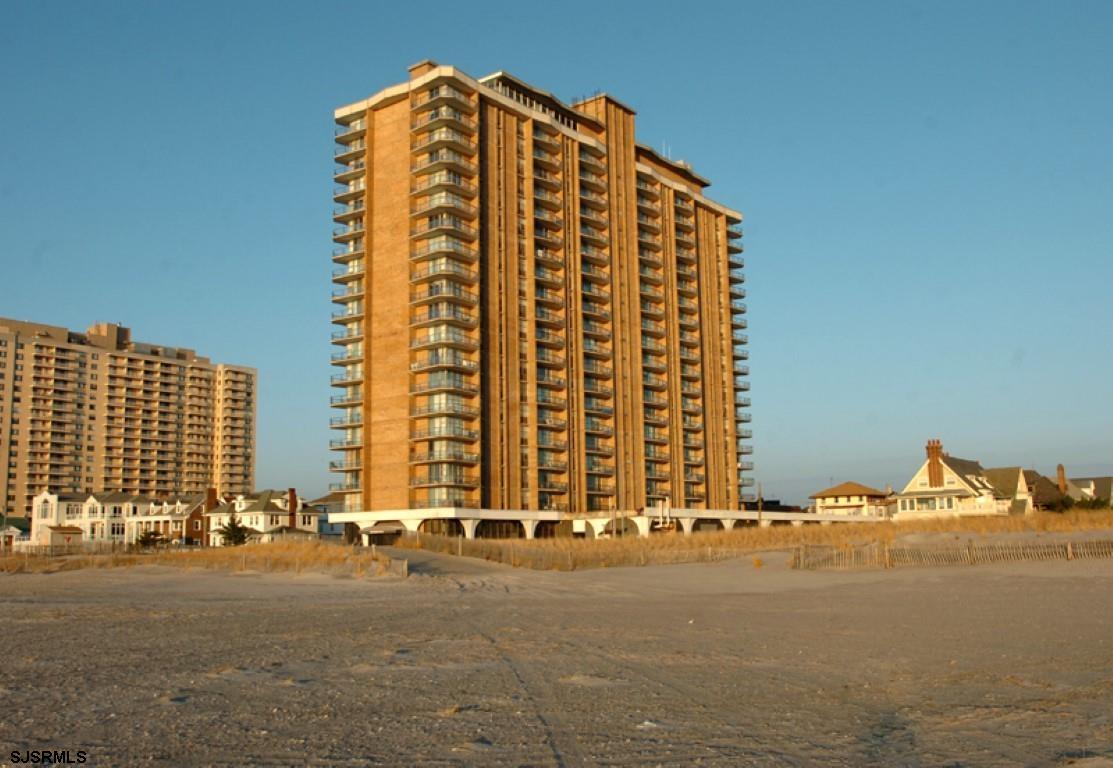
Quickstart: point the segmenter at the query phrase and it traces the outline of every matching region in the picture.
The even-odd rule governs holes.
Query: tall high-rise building
[[[44,490],[66,493],[119,491],[153,496],[202,492],[213,486],[221,493],[251,493],[254,480],[256,371],[252,368],[215,364],[189,350],[131,341],[129,329],[111,324],[97,324],[82,334],[59,327],[0,318],[0,497],[9,516],[29,514],[31,497]]]
[[[337,110],[335,189],[333,355],[334,463],[348,511],[456,507],[569,511],[631,510],[665,504],[675,508],[736,509],[750,498],[748,366],[740,214],[704,196],[708,180],[636,141],[634,111],[606,94],[569,105],[502,72],[477,80],[453,68],[426,61],[411,67],[409,80]]]

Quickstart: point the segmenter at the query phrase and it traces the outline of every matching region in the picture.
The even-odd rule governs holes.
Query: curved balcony
[[[411,238],[417,239],[444,236],[448,238],[461,238],[468,241],[474,241],[478,235],[477,230],[465,222],[448,216],[430,216],[427,221],[418,221],[411,228],[410,232]]]
[[[362,360],[364,354],[363,349],[348,347],[334,353],[330,357],[330,363],[334,365],[347,365]]]
[[[545,285],[556,287],[563,287],[563,275],[553,270],[540,266],[535,267],[534,276],[538,283]]]
[[[581,274],[586,280],[604,285],[610,284],[610,275],[604,270],[596,266],[586,263],[581,263]]]
[[[411,479],[410,488],[443,487],[452,487],[475,488],[479,486],[479,480],[477,475],[430,472],[415,474]]]
[[[356,390],[349,390],[342,394],[330,397],[330,407],[344,407],[361,404],[363,401],[363,397],[362,393]]]
[[[546,366],[550,366],[556,368],[561,369],[565,366],[566,362],[565,358],[561,355],[557,354],[550,349],[546,348],[538,348],[536,354],[536,360],[539,365]]]
[[[348,264],[337,268],[333,270],[331,276],[334,283],[347,283],[362,277],[366,274],[362,261],[359,262],[351,262]]]
[[[561,410],[565,408],[567,404],[565,399],[554,394],[549,390],[541,390],[539,389],[536,394],[537,405]]]
[[[363,199],[357,199],[346,205],[335,207],[333,213],[333,221],[337,223],[346,223],[363,216],[366,211]]]
[[[449,256],[462,258],[473,264],[478,255],[477,251],[471,246],[451,236],[443,236],[419,241],[411,251],[410,260],[414,262],[424,261],[439,256]]]
[[[591,226],[581,225],[580,232],[581,242],[592,244],[598,247],[605,247],[608,243],[608,238],[605,231]]]
[[[453,192],[445,191],[438,191],[425,197],[415,200],[411,208],[411,216],[424,216],[439,213],[456,214],[470,219],[475,216],[476,208],[465,198]]]
[[[414,453],[410,458],[410,464],[454,463],[471,464],[479,463],[479,453],[454,448]]]
[[[412,98],[412,105],[414,109],[428,109],[436,107],[449,107],[470,112],[475,112],[475,105],[471,100],[469,94],[455,87],[441,82],[415,93]]]
[[[365,253],[362,245],[362,241],[354,241],[348,245],[352,247],[334,249],[332,259],[334,263],[345,264],[364,257]]]
[[[442,127],[450,127],[467,132],[474,131],[476,126],[475,121],[461,110],[452,106],[439,106],[416,115],[411,122],[411,131],[431,130]]]
[[[565,378],[551,373],[549,369],[538,370],[537,381],[538,386],[542,386],[554,389],[563,389],[565,386]]]
[[[362,383],[364,379],[364,375],[362,370],[350,370],[339,374],[335,374],[330,377],[330,384],[333,386],[339,386],[348,387],[357,385]]]
[[[581,282],[581,292],[583,296],[593,299],[605,302],[610,300],[610,293],[599,286],[599,284],[592,282]]]
[[[641,264],[639,267],[639,275],[642,279],[644,281],[657,285],[663,284],[663,275],[661,271],[645,264]]]
[[[417,153],[443,148],[469,155],[473,155],[476,149],[470,132],[466,133],[451,127],[440,127],[415,136],[411,150]]]
[[[584,334],[590,336],[600,339],[609,339],[611,336],[611,331],[609,327],[597,322],[588,320],[584,322],[582,328]]]
[[[478,341],[465,333],[455,328],[435,329],[422,333],[416,334],[411,343],[411,349],[417,350],[435,347],[448,347],[470,351],[478,350]]]
[[[581,206],[580,211],[580,217],[581,221],[601,229],[606,227],[608,222],[607,216],[601,211],[585,206]]]
[[[334,154],[334,159],[337,164],[346,165],[352,161],[365,155],[367,150],[366,142],[362,141],[355,141],[349,144],[342,144],[335,147]]]
[[[597,193],[602,194],[606,192],[606,181],[604,177],[581,170],[578,177],[582,188],[586,187],[589,191],[593,191]]]
[[[465,358],[458,354],[441,354],[435,352],[422,356],[410,364],[410,371],[416,373],[444,369],[473,372],[479,369],[476,361]]]
[[[364,222],[360,220],[350,222],[346,226],[334,228],[333,233],[333,240],[338,243],[348,242],[364,234]]]
[[[585,168],[590,172],[598,176],[605,176],[606,172],[606,168],[602,158],[596,156],[582,148],[579,157],[579,161],[581,168]]]
[[[450,192],[461,196],[470,198],[474,197],[477,191],[476,186],[456,173],[445,171],[426,175],[416,178],[411,188],[411,194],[427,194],[441,191]]]
[[[411,303],[415,305],[421,305],[433,302],[446,301],[474,307],[478,300],[478,295],[449,280],[443,280],[426,284],[425,286],[411,292]]]
[[[411,388],[411,394],[416,395],[438,393],[451,393],[473,395],[478,392],[478,386],[462,375],[443,372],[429,374],[423,381],[416,382]]]
[[[543,248],[555,249],[560,248],[563,242],[559,232],[555,229],[550,229],[546,227],[535,226],[533,236],[536,243]]]
[[[452,277],[470,283],[476,282],[478,278],[478,273],[455,261],[445,259],[429,263],[424,267],[413,272],[410,279],[411,284],[442,277]]]
[[[428,403],[412,407],[411,416],[417,417],[440,416],[455,416],[472,419],[479,415],[479,408],[458,402],[447,401]]]
[[[331,294],[331,299],[333,303],[343,304],[363,297],[364,293],[362,285],[357,283],[347,283],[341,287],[333,290]]]
[[[584,339],[582,346],[585,355],[601,359],[610,359],[612,355],[612,350],[601,341],[594,339]]]
[[[563,219],[553,212],[540,208],[535,208],[534,213],[535,222],[539,223],[539,228],[548,227],[548,228],[559,229],[563,227]]]
[[[362,438],[343,438],[339,439],[334,439],[329,441],[329,447],[333,450],[349,450],[363,447],[362,446]]]
[[[563,307],[564,302],[562,294],[549,288],[542,287],[535,290],[534,297],[537,302],[552,307]]]
[[[475,328],[478,323],[478,318],[473,314],[453,304],[434,304],[421,311],[419,311],[411,317],[410,323],[411,327],[419,327],[443,323],[448,323],[465,328]]]
[[[334,138],[337,143],[345,144],[349,144],[360,138],[365,134],[366,122],[364,119],[360,118],[347,123],[339,123],[334,130]]]
[[[562,202],[560,196],[555,193],[540,187],[535,187],[534,192],[535,209],[540,208],[547,208],[553,210],[559,210],[562,206]]]
[[[564,316],[544,307],[538,307],[535,313],[535,319],[539,325],[545,325],[558,328],[563,327],[564,323]]]
[[[422,174],[438,171],[452,171],[470,175],[475,173],[477,167],[468,156],[456,151],[440,149],[432,151],[422,156],[416,157],[411,164],[411,173]]]
[[[581,307],[581,311],[584,316],[596,320],[609,321],[611,317],[611,313],[604,305],[593,302],[584,301]]]
[[[532,157],[535,165],[555,171],[559,170],[561,164],[561,160],[558,154],[549,152],[540,147],[533,147]]]
[[[345,184],[362,176],[366,171],[366,164],[364,159],[359,159],[338,169],[334,173],[334,183],[347,185]]]
[[[459,427],[436,425],[415,430],[411,437],[411,440],[446,439],[470,441],[478,438],[479,434],[477,430]]]
[[[581,244],[580,252],[582,259],[593,264],[605,266],[609,265],[609,256],[605,251],[593,246]]]
[[[540,187],[546,188],[552,191],[558,191],[561,186],[561,181],[559,176],[543,168],[535,167],[533,173],[535,188]]]
[[[360,303],[356,302],[347,304],[344,309],[339,310],[332,313],[331,318],[332,323],[337,324],[345,324],[362,319],[364,315],[364,310]]]

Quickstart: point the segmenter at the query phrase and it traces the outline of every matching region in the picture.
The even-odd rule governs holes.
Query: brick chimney
[[[297,493],[294,488],[288,488],[288,524],[290,528],[297,528],[297,522],[298,500]]]
[[[213,510],[219,505],[216,488],[211,487],[206,490],[206,496],[204,508],[206,512]]]
[[[1057,485],[1060,493],[1067,494],[1067,481],[1064,464],[1057,464]]]
[[[926,446],[926,451],[928,463],[928,474],[929,486],[932,488],[940,488],[944,485],[942,461],[941,460],[943,454],[941,441],[938,439],[929,439]]]

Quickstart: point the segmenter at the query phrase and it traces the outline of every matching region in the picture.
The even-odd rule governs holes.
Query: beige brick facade
[[[348,511],[452,506],[585,512],[656,506],[737,509],[749,498],[749,404],[740,215],[705,197],[707,182],[686,166],[662,157],[635,140],[635,112],[607,95],[570,106],[501,72],[477,81],[454,68],[424,62],[411,68],[409,80],[337,111],[334,345],[335,469]]]

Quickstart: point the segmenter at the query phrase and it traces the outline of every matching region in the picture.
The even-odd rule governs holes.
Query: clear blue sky
[[[757,475],[766,495],[799,501],[834,478],[901,486],[919,464],[928,437],[939,437],[954,455],[1051,471],[1062,460],[1073,474],[1113,471],[1113,140],[1113,2],[648,3],[58,2],[7,0],[0,10],[0,314],[80,328],[102,319],[130,325],[139,339],[191,347],[219,361],[253,365],[260,371],[258,484],[323,492],[327,482],[332,109],[405,79],[407,65],[428,57],[478,76],[502,69],[566,99],[605,89],[637,110],[639,135],[714,180],[710,195],[745,213]]]

